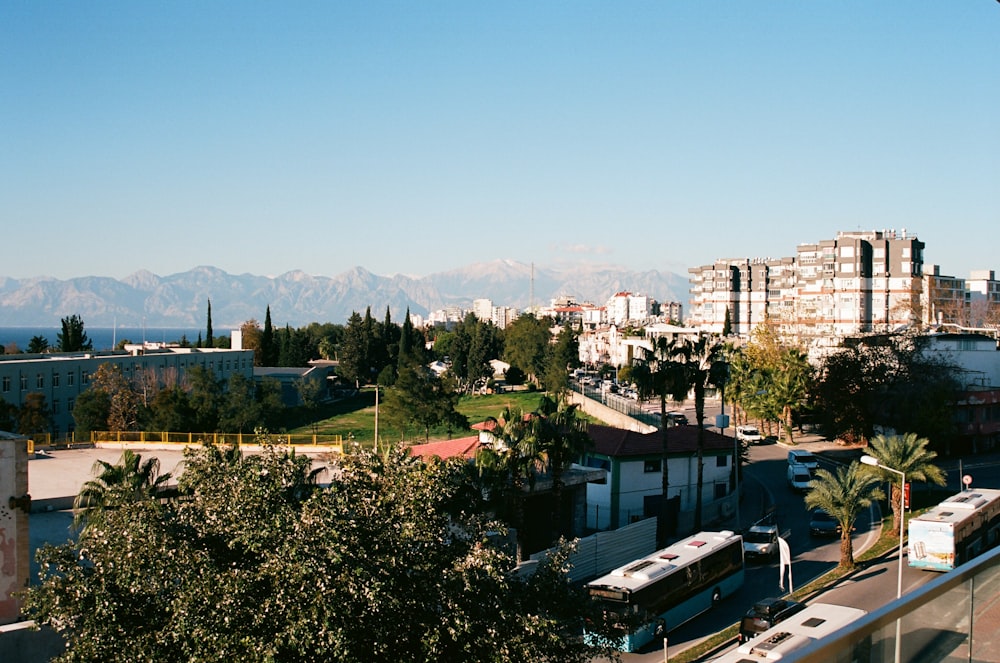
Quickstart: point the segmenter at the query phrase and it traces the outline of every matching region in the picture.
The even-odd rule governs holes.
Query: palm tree
[[[102,460],[95,461],[92,472],[97,477],[86,482],[74,501],[74,525],[83,528],[104,511],[117,508],[130,503],[156,498],[171,477],[171,473],[159,474],[159,460],[153,457],[143,462],[141,456],[130,449],[125,449],[116,465]]]
[[[702,528],[702,516],[704,473],[704,416],[706,392],[709,386],[718,386],[725,383],[726,367],[722,354],[725,347],[720,339],[713,335],[700,335],[694,340],[686,338],[676,347],[675,354],[681,361],[686,384],[694,392],[695,404],[695,415],[698,427],[697,438],[697,488],[694,527],[696,531]]]
[[[481,447],[477,453],[475,462],[481,479],[490,495],[489,499],[508,514],[511,524],[517,530],[518,560],[522,556],[524,537],[524,514],[525,488],[530,492],[534,487],[538,471],[542,465],[542,457],[532,425],[533,415],[525,416],[521,409],[506,407],[497,418],[491,417],[485,421],[491,427],[493,445]]]
[[[874,499],[882,498],[882,494],[877,485],[880,478],[856,461],[847,466],[838,467],[835,474],[823,469],[819,469],[810,485],[811,489],[805,498],[805,503],[808,508],[819,508],[831,516],[840,526],[840,567],[847,569],[853,569],[855,565],[852,540],[851,536],[856,519],[862,510],[869,507]]]
[[[785,348],[780,354],[777,366],[771,377],[769,398],[778,412],[784,431],[786,441],[790,444],[794,444],[793,433],[793,410],[805,402],[812,379],[813,371],[805,352],[797,348]]]
[[[534,434],[539,450],[543,455],[546,469],[552,479],[553,507],[551,528],[553,540],[558,538],[563,521],[562,515],[563,507],[563,474],[593,443],[585,429],[585,422],[577,417],[578,405],[562,400],[557,401],[547,395],[542,397],[538,410],[538,416],[534,418]]]
[[[666,540],[665,521],[666,502],[669,496],[668,441],[667,398],[679,403],[687,396],[688,388],[682,364],[674,359],[678,345],[676,337],[661,336],[655,339],[651,351],[638,346],[638,355],[633,360],[631,376],[635,383],[639,397],[644,400],[654,396],[658,398],[660,406],[662,508],[657,537],[662,544]]]
[[[880,464],[903,473],[908,480],[926,482],[941,486],[946,485],[946,477],[944,471],[932,462],[937,456],[936,452],[928,449],[929,440],[914,433],[908,433],[901,435],[878,435],[869,441],[868,454],[878,460]],[[900,485],[895,482],[896,474],[877,467],[869,466],[868,471],[876,473],[880,479],[889,481],[891,485],[891,495],[890,500],[893,513],[893,533],[898,533],[903,515],[903,496]]]

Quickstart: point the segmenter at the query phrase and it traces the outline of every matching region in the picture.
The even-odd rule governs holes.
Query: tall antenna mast
[[[532,261],[530,272],[530,281],[529,304],[529,310],[531,313],[535,313],[534,302],[534,264]]]

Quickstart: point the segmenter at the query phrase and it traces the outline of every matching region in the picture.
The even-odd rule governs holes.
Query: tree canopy
[[[77,542],[40,549],[42,583],[26,591],[25,603],[29,616],[65,634],[68,646],[57,662],[100,661],[220,662],[385,661],[583,662],[598,654],[578,637],[585,618],[601,623],[595,604],[566,577],[567,548],[552,556],[527,577],[514,572],[515,559],[488,541],[497,524],[484,519],[477,508],[481,497],[465,462],[422,462],[401,449],[344,456],[328,487],[319,485],[309,459],[267,444],[259,456],[213,446],[188,450],[179,483],[180,499],[128,501],[91,519]]]

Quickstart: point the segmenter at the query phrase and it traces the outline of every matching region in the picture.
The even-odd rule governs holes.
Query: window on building
[[[855,254],[854,247],[852,246],[845,246],[840,248],[840,256],[846,258],[853,258]]]
[[[721,456],[716,456],[716,467],[727,467],[729,464],[729,456],[723,456],[719,455]]]
[[[9,376],[3,376],[2,381],[2,391],[6,393],[10,391],[11,385],[11,381]]]
[[[56,415],[60,413],[60,401],[57,399],[53,399],[52,402],[52,412],[55,416]]]
[[[877,259],[881,259],[885,257],[885,248],[873,248],[872,256]]]
[[[75,400],[74,398],[71,398],[67,399],[67,408],[70,413],[72,413],[75,407]]]
[[[911,257],[911,251],[910,247],[903,247],[901,253],[901,257],[903,258],[907,258],[907,259]]]
[[[58,372],[54,372],[52,376],[52,384],[53,388],[57,388],[60,387],[60,375]]]
[[[81,385],[85,385],[89,384],[89,373],[86,371],[81,371]]]
[[[655,460],[648,460],[644,461],[644,473],[652,473],[661,471],[661,462],[660,458]]]
[[[36,388],[39,389],[43,389],[44,387],[44,375],[40,373],[36,375]]]
[[[847,273],[854,273],[854,263],[842,263],[840,267],[842,272]]]
[[[71,372],[67,372],[67,383],[70,387],[74,386],[75,382],[75,375],[74,373],[70,371]]]
[[[20,391],[24,391],[28,389],[28,381],[26,375],[21,375],[19,381],[19,385]]]

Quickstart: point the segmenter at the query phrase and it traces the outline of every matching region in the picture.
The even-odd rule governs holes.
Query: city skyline
[[[975,269],[994,269],[992,251],[1000,237],[1000,134],[992,120],[997,105],[1000,8],[995,2],[853,2],[832,3],[504,3],[302,3],[289,7],[247,3],[142,5],[114,2],[67,4],[5,3],[0,9],[0,80],[7,102],[0,105],[0,212],[9,249],[3,275],[11,278],[104,276],[122,278],[142,269],[164,276],[211,264],[230,273],[336,275],[360,264],[375,274],[420,276],[498,257],[545,264],[597,263],[677,273],[720,259],[794,254],[794,245],[852,230],[906,229],[928,245],[924,261],[960,278]]]

